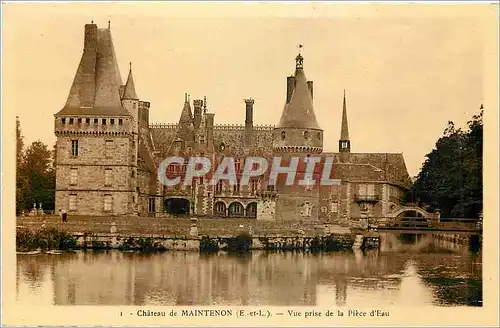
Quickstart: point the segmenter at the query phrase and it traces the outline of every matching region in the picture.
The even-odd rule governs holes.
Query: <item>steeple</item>
[[[127,80],[124,89],[122,99],[131,99],[135,100],[138,99],[135,89],[135,86],[132,73],[132,69],[131,67],[132,63],[130,61],[129,66],[129,71]]]
[[[339,152],[344,153],[349,153],[350,151],[350,143],[348,127],[347,111],[346,102],[345,90],[344,89],[343,105],[341,129],[341,134],[339,142]]]
[[[307,84],[307,79],[304,72],[303,65],[304,59],[300,53],[296,56],[295,86],[289,103],[285,105],[281,118],[278,125],[279,128],[293,128],[316,129],[320,130],[320,128],[315,115],[313,107],[313,103],[310,90]]]

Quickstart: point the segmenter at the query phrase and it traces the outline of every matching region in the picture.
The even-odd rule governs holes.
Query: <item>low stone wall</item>
[[[175,237],[159,235],[142,235],[126,236],[115,233],[75,233],[76,242],[77,248],[135,250],[148,251],[168,250],[181,251],[217,251],[221,250],[234,251],[259,250],[278,250],[285,251],[289,250],[312,251],[328,251],[347,250],[352,248],[355,236],[352,234],[332,234],[328,236],[254,236],[246,235],[211,237],[207,236],[197,237],[185,237],[179,236]]]

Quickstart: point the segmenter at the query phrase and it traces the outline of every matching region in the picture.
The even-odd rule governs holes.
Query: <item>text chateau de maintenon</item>
[[[150,102],[140,100],[136,92],[131,67],[124,85],[117,63],[110,27],[100,28],[94,23],[85,25],[83,53],[65,104],[55,115],[56,155],[56,210],[63,209],[74,215],[109,216],[143,216],[166,217],[178,215],[238,218],[244,217],[268,220],[295,220],[325,222],[337,222],[366,217],[398,217],[409,211],[417,212],[424,216],[431,215],[420,208],[400,204],[411,183],[402,153],[352,153],[348,125],[346,100],[344,96],[341,118],[341,132],[338,152],[323,152],[323,131],[317,121],[313,107],[313,82],[306,79],[304,68],[304,58],[299,54],[295,60],[295,74],[286,78],[286,99],[280,120],[276,126],[260,126],[253,123],[254,99],[245,99],[244,125],[215,125],[215,113],[208,112],[206,99],[191,101],[186,95],[177,124],[149,124]],[[265,174],[246,185],[230,185],[227,180],[212,185],[198,178],[190,185],[165,186],[159,182],[157,170],[161,162],[169,156],[205,156],[219,163],[223,157],[234,157],[237,174],[242,170],[246,156],[258,156],[271,159],[277,156],[285,159],[295,156],[305,157],[310,155],[334,158],[331,178],[341,180],[341,185],[325,186],[280,185],[268,186]],[[169,166],[167,170],[182,170],[183,166]]]

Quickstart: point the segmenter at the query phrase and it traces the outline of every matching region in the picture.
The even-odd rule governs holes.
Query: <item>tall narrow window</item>
[[[104,182],[105,186],[111,186],[112,176],[112,169],[108,168],[106,168],[105,171]]]
[[[240,159],[235,159],[235,171],[238,172],[241,170],[241,164]]]
[[[105,157],[107,158],[111,158],[113,155],[113,149],[114,147],[113,140],[106,140],[105,143]]]
[[[235,185],[233,187],[233,192],[235,193],[239,193],[240,191],[240,181],[237,181]]]
[[[70,211],[76,210],[77,202],[77,195],[75,194],[71,194],[69,197],[69,205],[68,207]]]
[[[108,194],[106,195],[104,195],[104,211],[111,211],[112,209],[112,196]]]
[[[69,124],[71,124],[71,126],[74,122],[74,118],[69,118]]]
[[[77,185],[78,181],[78,169],[76,168],[71,168],[70,171],[70,185]]]
[[[258,184],[258,180],[251,180],[251,194],[254,195],[257,193]]]
[[[78,140],[72,140],[71,143],[71,155],[76,157],[77,156],[78,156],[79,151],[79,147]]]
[[[149,198],[149,204],[148,209],[150,213],[155,212],[155,199],[153,198]]]
[[[223,181],[218,181],[215,187],[215,193],[218,194],[222,193],[223,187]]]
[[[119,119],[118,122],[119,125],[122,125],[123,123],[123,119]]]
[[[113,125],[115,124],[115,120],[114,119],[110,119],[110,124]]]

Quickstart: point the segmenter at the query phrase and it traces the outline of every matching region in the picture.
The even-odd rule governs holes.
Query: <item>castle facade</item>
[[[186,94],[184,104],[180,104],[180,118],[176,124],[149,124],[150,103],[140,99],[136,92],[131,66],[124,84],[116,59],[110,28],[99,28],[94,23],[85,25],[83,53],[65,105],[55,116],[56,152],[56,210],[65,209],[74,215],[109,216],[143,216],[168,217],[181,215],[203,217],[253,218],[265,220],[305,220],[325,222],[338,222],[370,217],[396,217],[412,211],[421,217],[431,215],[420,208],[402,205],[402,200],[411,183],[402,153],[352,153],[348,128],[347,109],[345,93],[341,112],[341,131],[338,152],[328,152],[323,150],[323,130],[316,118],[313,105],[313,82],[306,79],[303,57],[299,54],[295,60],[295,73],[286,78],[286,98],[281,118],[277,125],[260,126],[253,123],[254,99],[246,99],[243,107],[244,121],[241,125],[215,125],[215,114],[207,109],[206,99],[191,100]],[[298,156],[301,163],[307,163],[308,157],[333,158],[331,178],[341,180],[341,185],[287,185],[281,175],[276,184],[268,185],[269,174],[251,179],[248,185],[239,183],[245,160],[248,156],[259,156],[271,160],[278,156],[286,163]],[[223,180],[212,186],[205,178],[196,178],[191,185],[165,186],[158,181],[158,169],[161,162],[169,156],[189,157],[194,156],[208,157],[215,163],[220,163],[224,157],[233,157],[238,180],[235,185]],[[186,171],[184,165],[169,165],[167,171],[171,173]],[[298,174],[304,173],[305,165],[299,165]]]

